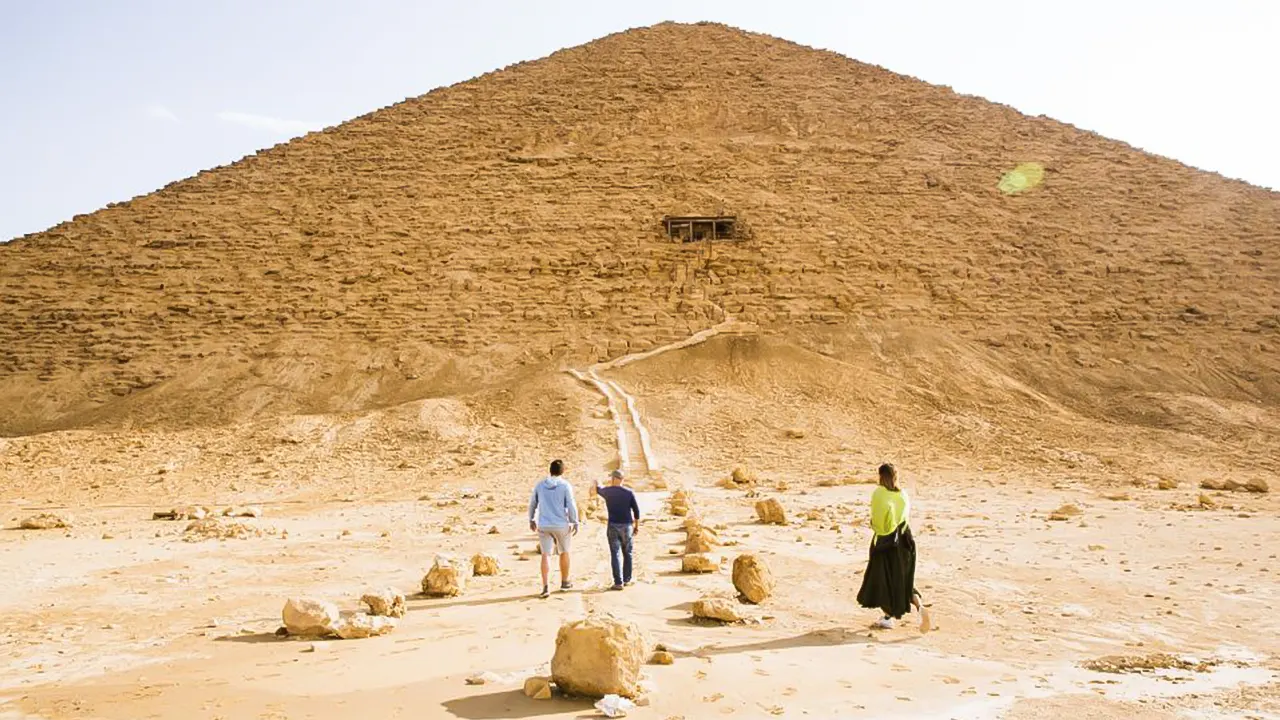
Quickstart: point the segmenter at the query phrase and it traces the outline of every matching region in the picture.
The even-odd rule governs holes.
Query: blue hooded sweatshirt
[[[535,520],[539,529],[553,529],[566,528],[579,522],[578,513],[574,499],[571,485],[561,477],[549,476],[535,486],[529,505],[529,521]]]

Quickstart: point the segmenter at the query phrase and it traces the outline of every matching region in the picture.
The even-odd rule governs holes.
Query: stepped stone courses
[[[491,367],[611,357],[673,341],[731,314],[768,330],[869,318],[935,325],[985,343],[1030,373],[1070,347],[1086,388],[1105,384],[1109,359],[1176,354],[1200,360],[1188,371],[1159,378],[1165,392],[1196,391],[1205,383],[1248,398],[1280,396],[1279,333],[1280,197],[1085,132],[821,51],[721,26],[665,24],[618,34],[397,104],[0,246],[0,405],[21,409],[0,418],[0,435],[89,425],[128,410],[133,393],[210,378],[206,402],[150,410],[147,423],[233,422],[251,415],[362,409],[424,394],[419,379],[453,356],[476,361],[472,377]],[[352,384],[312,393],[306,382],[280,389],[261,405],[233,400],[248,392],[248,365],[278,355],[359,371]],[[713,247],[669,242],[660,229],[663,214],[721,211],[740,216],[751,238]],[[1000,175],[1027,159],[1046,165],[1043,185],[1013,197],[995,189]],[[365,351],[329,358],[326,348],[371,349],[392,342],[404,352],[361,365]],[[1256,350],[1217,357],[1217,349],[1241,344]],[[355,393],[372,376],[375,393]]]

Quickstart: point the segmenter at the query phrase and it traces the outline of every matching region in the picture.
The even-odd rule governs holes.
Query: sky
[[[616,31],[666,21],[716,21],[826,49],[1036,114],[1042,114],[1229,177],[1280,190],[1280,10],[1274,0],[1074,0],[1067,2],[992,0],[756,1],[647,0],[642,3],[554,0],[216,0],[0,0],[0,242],[147,192],[285,140],[507,65],[536,58]]]

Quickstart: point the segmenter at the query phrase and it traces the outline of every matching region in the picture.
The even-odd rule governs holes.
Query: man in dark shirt
[[[605,501],[608,512],[607,538],[610,547],[611,565],[614,583],[612,590],[620,590],[632,584],[633,556],[633,535],[639,531],[640,514],[635,493],[630,489],[623,486],[623,473],[619,470],[615,470],[611,473],[609,486],[596,485],[596,491]]]

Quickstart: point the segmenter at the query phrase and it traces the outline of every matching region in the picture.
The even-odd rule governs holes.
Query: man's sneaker
[[[610,589],[613,591],[620,591],[624,589],[624,585],[622,584],[613,584]]]
[[[630,586],[634,585],[635,580],[628,580],[626,581],[625,581],[624,585],[629,587]]]
[[[872,627],[879,629],[892,629],[894,626],[894,620],[891,618],[886,616],[874,623]]]
[[[572,582],[566,581],[561,583],[560,590],[565,591],[572,590],[573,586]]]
[[[544,586],[541,592],[538,597],[543,599],[548,598],[550,594],[548,586]]]

